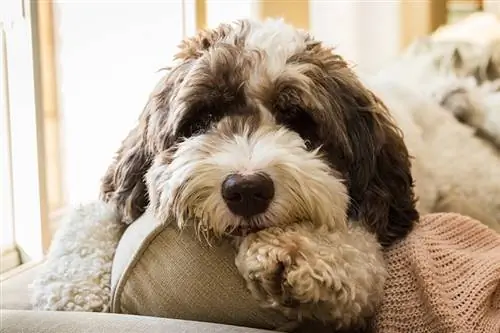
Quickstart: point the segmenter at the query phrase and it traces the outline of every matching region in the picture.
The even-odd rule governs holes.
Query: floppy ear
[[[105,201],[113,204],[121,220],[125,223],[130,223],[137,219],[145,210],[149,202],[147,187],[145,183],[145,176],[154,158],[158,153],[171,147],[175,140],[171,135],[171,130],[167,124],[168,115],[170,111],[169,102],[176,87],[181,81],[186,68],[190,64],[186,62],[181,64],[174,68],[169,70],[156,86],[139,118],[139,122],[122,143],[113,161],[106,171],[101,183],[101,198]]]
[[[371,231],[377,235],[381,244],[387,246],[404,237],[410,232],[414,223],[418,218],[412,178],[410,157],[401,132],[391,118],[386,106],[367,88],[359,80],[340,57],[329,55],[329,61],[324,62],[328,74],[322,84],[329,95],[331,115],[332,119],[322,135],[326,140],[325,148],[329,161],[343,173],[348,187],[351,200],[348,214],[350,219],[360,221]]]
[[[351,203],[350,213],[365,224],[372,231],[376,233],[381,244],[387,246],[404,237],[411,231],[414,223],[419,217],[416,207],[413,178],[411,174],[411,161],[400,130],[396,126],[390,117],[387,109],[383,103],[369,91],[365,90],[358,100],[360,104],[353,110],[354,114],[347,122],[347,134],[350,140],[353,157],[349,170]]]
[[[101,182],[101,198],[105,201],[113,204],[122,222],[127,223],[131,223],[143,213],[148,203],[146,188],[143,177],[148,168],[151,163],[151,159],[145,147],[144,128],[144,124],[138,124],[129,134],[123,142],[110,166],[108,168]]]
[[[147,104],[139,118],[139,122],[122,143],[113,161],[106,171],[101,183],[101,198],[105,201],[113,204],[122,221],[126,223],[131,223],[143,213],[149,203],[149,198],[145,181],[145,176],[152,164],[153,159],[161,152],[171,148],[176,139],[172,135],[172,129],[167,122],[169,113],[172,113],[170,102],[176,93],[193,61],[199,57],[203,52],[228,33],[229,26],[222,25],[216,29],[201,31],[194,37],[184,40],[179,47],[179,51],[174,58],[178,63],[173,67],[167,70],[167,74],[158,83],[150,97]]]

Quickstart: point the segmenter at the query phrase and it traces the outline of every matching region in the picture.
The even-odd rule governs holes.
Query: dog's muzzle
[[[223,198],[228,208],[233,214],[247,218],[263,213],[267,210],[274,196],[275,192],[273,181],[267,174],[260,173],[246,175],[238,174],[231,174],[222,182],[221,193]]]

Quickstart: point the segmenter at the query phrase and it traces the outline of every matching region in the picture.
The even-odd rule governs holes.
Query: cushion
[[[148,211],[128,227],[119,243],[115,256],[112,272],[112,312],[201,321],[266,329],[277,329],[287,322],[282,315],[268,309],[262,309],[252,297],[234,263],[235,251],[229,243],[222,243],[209,245],[204,241],[199,241],[193,229],[185,229],[181,232],[173,225],[160,225]]]

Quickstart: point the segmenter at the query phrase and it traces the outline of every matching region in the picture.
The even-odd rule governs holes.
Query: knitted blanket
[[[453,214],[431,214],[423,217],[416,228],[407,239],[387,251],[386,256],[389,263],[389,274],[384,299],[374,323],[376,332],[387,333],[500,333],[500,235],[472,219],[464,216]]]

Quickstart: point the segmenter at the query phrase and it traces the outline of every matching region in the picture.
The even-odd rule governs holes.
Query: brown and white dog
[[[367,228],[377,234],[382,243],[389,244],[406,235],[417,217],[409,157],[400,132],[381,101],[362,84],[341,57],[309,35],[279,21],[270,20],[265,22],[242,21],[203,32],[183,42],[175,64],[157,86],[140,118],[139,124],[127,137],[104,178],[102,190],[105,199],[116,204],[124,222],[131,222],[141,215],[149,204],[153,206],[162,219],[172,213],[181,224],[190,219],[218,235],[234,231],[255,230],[292,223],[302,219],[310,219],[322,225],[344,222],[345,217],[365,223]],[[232,193],[239,185],[246,191],[257,191],[247,198],[245,193]]]
[[[173,217],[181,228],[192,223],[200,233],[211,236],[241,238],[241,244],[236,263],[254,296],[265,306],[280,310],[295,320],[318,319],[343,329],[361,325],[373,314],[382,294],[386,275],[381,249],[405,237],[419,217],[412,173],[425,176],[420,187],[426,212],[431,210],[440,190],[436,188],[424,161],[412,168],[408,146],[418,160],[422,145],[409,111],[403,114],[404,104],[394,96],[392,103],[399,111],[397,125],[384,103],[358,79],[341,56],[306,33],[277,20],[258,22],[243,20],[232,24],[224,24],[215,29],[203,31],[183,42],[174,62],[151,96],[136,126],[125,140],[104,177],[101,190],[104,200],[113,204],[124,222],[131,223],[149,207],[161,222]],[[412,136],[406,145],[399,125]]]

